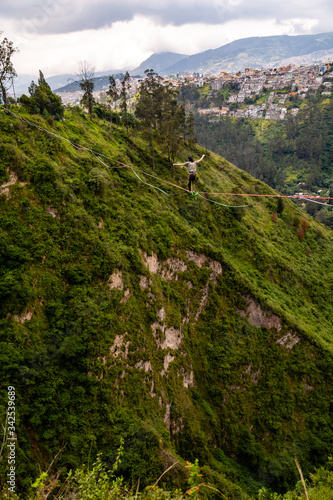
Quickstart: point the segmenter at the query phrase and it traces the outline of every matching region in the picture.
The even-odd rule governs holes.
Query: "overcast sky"
[[[133,69],[155,52],[169,51],[185,54],[192,54],[219,47],[237,39],[254,36],[265,36],[286,34],[291,35],[333,32],[333,0],[233,0],[0,0],[0,30],[19,48],[20,53],[15,56],[14,65],[19,74],[37,74],[40,68],[46,77],[67,73],[77,73],[79,62],[85,60],[99,71]]]

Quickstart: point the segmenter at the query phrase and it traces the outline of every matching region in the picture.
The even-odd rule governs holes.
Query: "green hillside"
[[[125,445],[119,472],[132,487],[140,479],[140,489],[150,485],[178,459],[178,464],[159,482],[164,488],[186,488],[185,460],[199,461],[204,481],[234,500],[256,498],[261,487],[282,493],[294,487],[299,478],[294,460],[296,456],[306,477],[327,460],[333,445],[332,413],[333,327],[332,285],[333,281],[332,230],[321,225],[287,199],[263,197],[216,195],[209,193],[276,195],[272,189],[211,152],[185,144],[176,162],[186,161],[187,155],[206,156],[199,166],[198,197],[172,185],[186,187],[187,175],[185,167],[169,167],[167,156],[156,150],[154,171],[148,145],[138,128],[111,125],[95,117],[91,122],[78,108],[65,112],[64,122],[27,115],[21,107],[10,108],[39,129],[0,109],[0,420],[5,423],[9,386],[16,389],[16,487],[22,498],[30,498],[31,485],[61,449],[54,467],[65,477],[69,470],[94,462],[99,451],[108,467],[114,462],[122,437]],[[4,488],[8,464],[5,458],[0,463],[0,485]],[[204,490],[199,498],[222,498],[215,490]]]

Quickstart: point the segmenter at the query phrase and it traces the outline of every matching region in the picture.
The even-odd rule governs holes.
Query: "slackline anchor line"
[[[9,109],[0,104],[0,108],[7,114],[10,114],[16,118],[36,128],[41,131],[68,143],[77,150],[84,150],[90,153],[102,164],[108,169],[127,168],[131,170],[134,174],[142,183],[159,191],[168,196],[174,196],[175,194],[168,193],[158,187],[144,181],[137,173],[138,172],[158,180],[183,191],[184,192],[189,192],[197,199],[198,196],[209,202],[228,208],[237,208],[248,207],[254,204],[241,205],[235,206],[223,204],[211,199],[203,197],[202,195],[211,195],[234,196],[265,197],[297,199],[310,202],[328,206],[333,206],[326,203],[322,203],[317,200],[333,200],[333,197],[289,195],[278,195],[247,193],[226,193],[196,192],[192,191],[193,187],[193,183],[191,181],[191,191],[169,181],[162,179],[131,165],[128,165],[119,161],[114,158],[109,157],[101,153],[93,151],[92,149],[74,143],[68,139],[42,127],[22,117],[18,114]],[[120,166],[112,166],[108,165],[100,158],[101,156],[109,160],[118,164]]]

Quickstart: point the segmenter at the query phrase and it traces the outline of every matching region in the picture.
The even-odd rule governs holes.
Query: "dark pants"
[[[196,179],[196,174],[190,174],[188,180],[188,191],[191,191],[191,183],[194,183]],[[194,189],[193,190],[194,192]]]

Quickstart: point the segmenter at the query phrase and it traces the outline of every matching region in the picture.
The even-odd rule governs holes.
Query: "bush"
[[[32,180],[34,184],[35,189],[41,196],[44,202],[48,202],[56,196],[56,188],[55,184],[57,177],[54,166],[49,160],[43,158],[38,160],[37,160],[32,170],[33,174]]]
[[[104,194],[107,187],[110,183],[110,180],[106,172],[105,172],[97,167],[90,170],[88,177],[88,182],[90,189],[96,194],[104,195],[102,194]]]
[[[8,177],[7,173],[7,169],[10,170],[14,170],[18,174],[22,173],[24,164],[26,160],[26,158],[24,154],[16,148],[16,146],[12,144],[2,144],[0,147],[0,181],[4,180]]]

